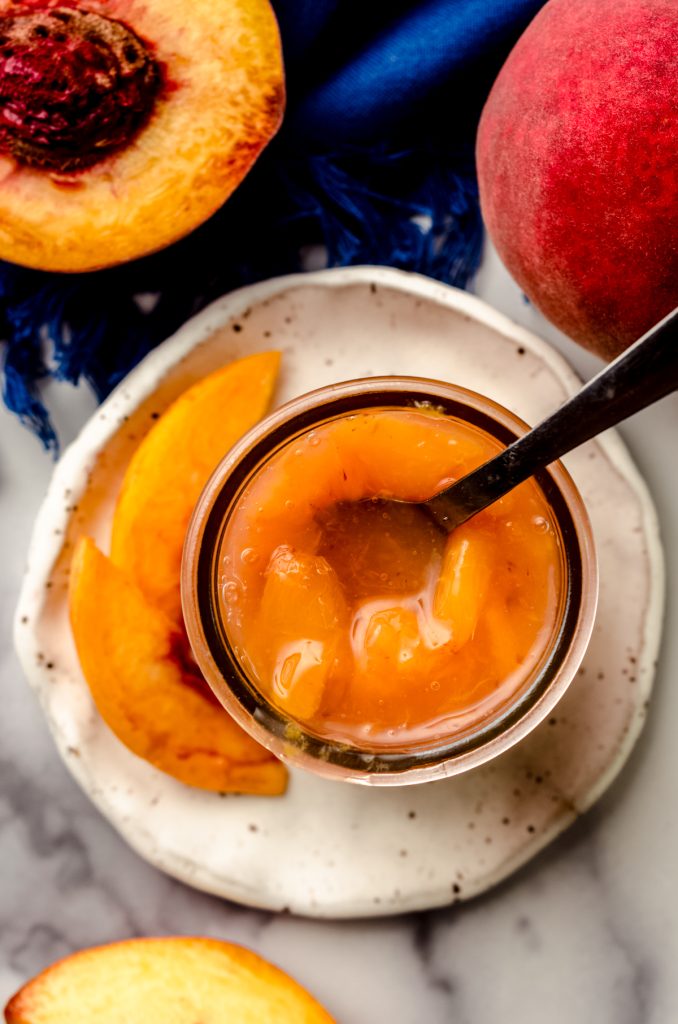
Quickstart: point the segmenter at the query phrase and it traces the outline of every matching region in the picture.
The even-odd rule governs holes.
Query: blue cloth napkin
[[[506,54],[545,0],[272,0],[281,28],[287,75],[288,105],[284,126],[232,198],[206,225],[162,253],[110,270],[74,276],[41,273],[0,262],[0,336],[5,340],[3,399],[56,455],[59,443],[40,395],[39,381],[49,374],[76,384],[84,376],[102,399],[138,360],[208,302],[233,287],[303,268],[308,246],[324,245],[329,266],[369,263],[388,264],[425,273],[463,288],[478,265],[482,236],[473,159],[474,133],[484,100]],[[151,308],[139,296],[158,297]]]

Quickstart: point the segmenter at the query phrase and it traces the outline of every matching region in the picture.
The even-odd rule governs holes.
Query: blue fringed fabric
[[[187,238],[157,255],[109,270],[75,276],[39,273],[0,262],[0,336],[5,340],[3,400],[56,455],[59,442],[40,396],[39,382],[48,375],[76,384],[84,377],[102,399],[147,352],[211,300],[239,285],[301,269],[310,246],[324,246],[327,265],[385,264],[416,271],[464,287],[478,265],[482,234],[473,159],[473,141],[479,112],[490,85],[514,41],[544,0],[392,0],[387,4],[350,0],[273,0],[283,36],[289,105],[283,128],[236,193],[212,219]]]

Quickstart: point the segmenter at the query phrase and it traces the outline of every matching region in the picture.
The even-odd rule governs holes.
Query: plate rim
[[[195,888],[254,907],[272,910],[274,902],[270,897],[258,900],[257,893],[233,883],[228,894],[205,867],[198,879],[183,857],[167,850],[161,853],[151,835],[136,822],[126,830],[80,759],[70,756],[65,737],[52,721],[46,698],[50,672],[37,660],[38,640],[34,623],[41,621],[40,595],[62,550],[63,536],[71,514],[57,496],[70,489],[74,500],[86,488],[87,468],[120,428],[120,418],[150,397],[168,373],[215,331],[252,305],[299,287],[339,287],[355,284],[373,284],[420,297],[456,311],[537,354],[567,389],[577,388],[581,379],[553,346],[473,294],[416,273],[389,267],[360,266],[286,275],[245,286],[216,299],[155,348],[130,371],[89,418],[58,461],[35,520],[28,549],[27,563],[14,618],[14,646],[29,687],[36,693],[60,757],[85,794],[122,837],[148,863]],[[639,500],[651,580],[641,654],[651,676],[659,651],[665,607],[666,581],[665,560],[656,508],[646,484],[621,437],[613,430],[596,439],[613,466],[628,482]],[[539,845],[521,850],[475,888],[465,890],[464,899],[486,890],[513,873],[548,844],[602,795],[623,768],[642,728],[645,716],[638,704],[614,758],[567,820],[563,817],[539,833]],[[403,894],[396,905],[343,901],[315,906],[279,899],[276,909],[290,907],[296,914],[332,919],[384,916],[443,906],[453,902],[448,889],[409,897]],[[22,620],[27,614],[31,616],[28,626]]]

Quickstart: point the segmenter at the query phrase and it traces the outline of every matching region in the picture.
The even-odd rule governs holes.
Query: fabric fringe
[[[222,210],[189,237],[158,254],[121,267],[79,275],[46,274],[0,262],[0,332],[5,344],[3,395],[5,403],[56,457],[59,451],[58,438],[40,393],[40,382],[49,376],[75,385],[85,378],[101,401],[146,353],[212,300],[239,285],[302,269],[308,246],[324,246],[327,267],[378,263],[418,272],[463,288],[480,264],[482,232],[472,151],[400,150],[353,148],[301,158],[275,142]]]

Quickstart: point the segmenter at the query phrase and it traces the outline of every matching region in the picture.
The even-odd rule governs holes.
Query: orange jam
[[[502,449],[500,441],[476,427],[428,408],[383,409],[364,411],[326,422],[275,452],[250,480],[231,514],[222,542],[220,570],[222,613],[232,648],[261,693],[284,713],[325,738],[361,746],[394,747],[456,735],[494,715],[510,703],[543,656],[558,624],[564,568],[560,535],[549,505],[536,481],[530,480],[447,536],[418,508],[382,499],[425,500]]]

